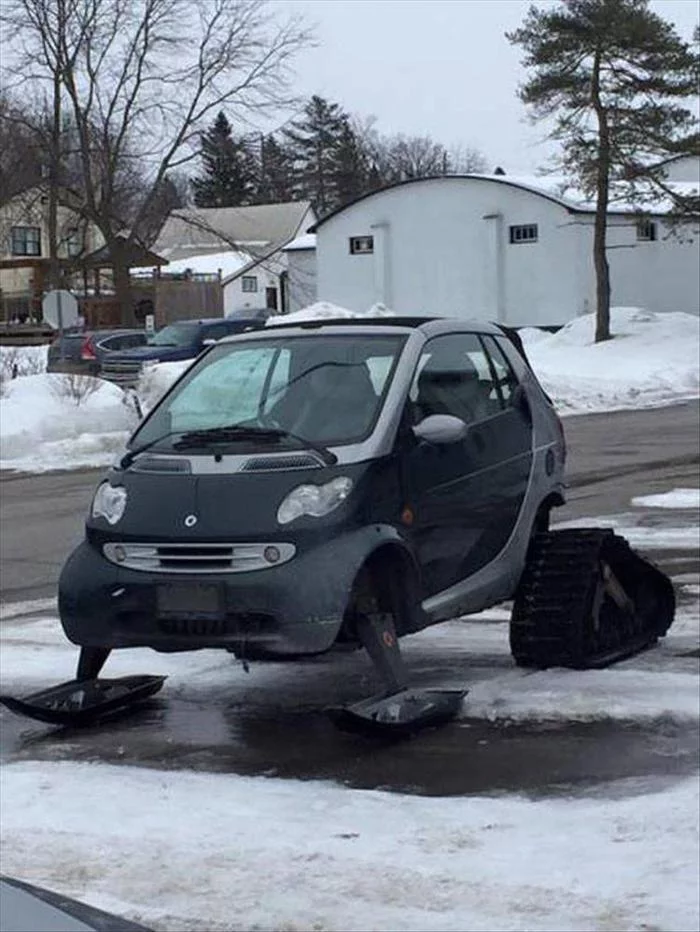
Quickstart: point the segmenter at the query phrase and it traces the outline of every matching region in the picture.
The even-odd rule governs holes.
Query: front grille
[[[290,561],[297,550],[292,543],[197,543],[187,544],[163,542],[150,544],[109,542],[103,546],[104,556],[111,562],[128,569],[151,572],[201,574],[214,573],[237,573],[266,569]]]

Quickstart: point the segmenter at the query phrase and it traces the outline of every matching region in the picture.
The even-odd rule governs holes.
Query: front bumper
[[[147,646],[163,652],[218,647],[241,651],[249,644],[285,655],[326,651],[337,637],[357,571],[370,553],[384,541],[398,537],[393,527],[373,526],[350,532],[299,554],[285,564],[251,572],[192,574],[138,571],[113,564],[85,540],[70,556],[59,579],[59,613],[66,636],[77,645],[110,648]],[[222,599],[221,610],[207,614],[175,609],[163,614],[158,607],[157,588],[181,586],[190,583],[218,587]]]

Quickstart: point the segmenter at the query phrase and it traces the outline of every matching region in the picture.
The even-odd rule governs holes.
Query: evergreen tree
[[[357,138],[348,120],[345,118],[334,152],[334,162],[333,177],[335,188],[336,206],[341,206],[353,200],[369,190],[368,179],[368,170],[365,156],[360,146]]]
[[[292,123],[292,128],[284,131],[294,162],[295,192],[298,199],[311,199],[317,212],[322,215],[337,206],[338,200],[336,177],[336,153],[347,117],[338,104],[329,102],[315,94],[306,106],[303,119]]]
[[[224,113],[220,111],[211,128],[201,135],[201,153],[202,173],[191,181],[196,207],[232,207],[250,204],[254,199],[257,171],[255,160],[251,153],[248,141],[243,138],[234,139],[232,129]]]
[[[697,97],[698,57],[665,20],[648,9],[648,0],[563,0],[558,7],[530,8],[521,28],[506,36],[511,43],[521,46],[525,53],[524,64],[533,71],[519,94],[534,116],[554,120],[550,137],[562,143],[562,167],[596,203],[593,252],[597,289],[596,341],[610,339],[610,280],[606,251],[607,209],[616,189],[635,201],[643,197],[645,187],[664,186],[662,160],[672,154],[698,152],[697,122],[686,105]]]
[[[293,158],[285,146],[281,145],[272,134],[261,138],[260,149],[260,162],[259,175],[255,199],[257,204],[284,203],[294,200],[294,169]]]

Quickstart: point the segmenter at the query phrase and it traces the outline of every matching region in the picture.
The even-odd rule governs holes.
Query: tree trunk
[[[594,232],[593,253],[596,281],[596,316],[595,343],[610,340],[610,297],[611,293],[609,269],[606,250],[607,216],[609,197],[610,151],[610,139],[607,115],[600,98],[600,53],[596,52],[593,70],[591,93],[592,102],[597,116],[599,137],[596,186],[596,206]]]
[[[49,163],[49,185],[47,231],[48,235],[49,269],[49,288],[54,289],[60,288],[61,283],[60,265],[58,254],[58,202],[59,196],[61,148],[61,85],[60,74],[58,70],[54,75],[53,86],[53,109],[51,120]]]
[[[112,260],[113,279],[116,297],[119,304],[121,324],[126,327],[132,327],[136,325],[130,281],[129,269],[123,244],[117,239],[109,243],[109,250]]]

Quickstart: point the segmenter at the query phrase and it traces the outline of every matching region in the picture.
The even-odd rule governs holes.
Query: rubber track
[[[527,563],[515,598],[510,625],[510,650],[519,665],[540,668],[559,666],[580,669],[604,667],[634,654],[652,645],[665,634],[673,620],[675,599],[671,581],[652,564],[631,550],[627,542],[611,530],[595,528],[552,531],[535,535],[529,549]],[[603,570],[607,564],[634,606],[633,612],[621,609],[604,588]]]

